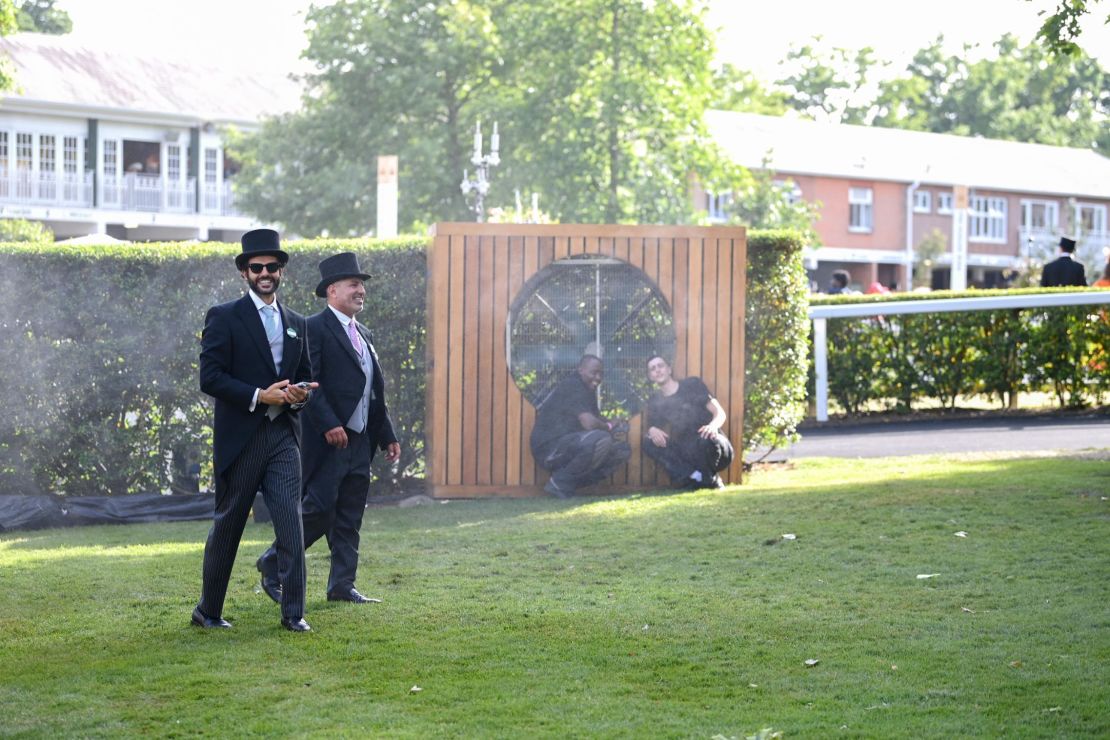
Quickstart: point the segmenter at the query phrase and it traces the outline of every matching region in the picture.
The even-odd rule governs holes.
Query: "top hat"
[[[271,229],[262,228],[249,231],[241,237],[242,253],[235,258],[235,263],[238,269],[243,270],[251,257],[274,255],[284,264],[288,262],[288,254],[280,249],[280,240],[277,232]]]
[[[1076,243],[1074,239],[1067,237],[1061,237],[1059,244],[1059,248],[1066,252],[1074,252],[1076,247]]]
[[[357,255],[350,252],[345,252],[328,257],[320,262],[319,267],[322,279],[316,288],[315,292],[318,297],[326,297],[326,290],[329,285],[339,280],[350,278],[357,278],[361,280],[370,279],[370,275],[362,272],[358,264]]]

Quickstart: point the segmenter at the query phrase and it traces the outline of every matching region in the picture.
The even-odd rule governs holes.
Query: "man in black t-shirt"
[[[530,441],[533,457],[540,466],[552,473],[544,491],[560,498],[572,497],[578,488],[595,483],[606,478],[629,459],[631,450],[627,442],[614,440],[613,431],[621,428],[620,422],[610,422],[601,416],[597,402],[597,389],[602,382],[603,366],[601,359],[593,355],[584,355],[580,361],[577,370],[559,383],[539,408]]]

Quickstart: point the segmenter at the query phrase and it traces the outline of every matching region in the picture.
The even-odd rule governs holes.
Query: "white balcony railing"
[[[22,170],[11,172],[0,171],[0,202],[23,205],[46,205],[88,207],[92,207],[93,181],[93,174],[89,172],[83,174],[71,173],[44,172],[28,170]]]
[[[132,211],[175,213],[197,213],[196,178],[189,178],[184,181],[165,181],[158,175],[128,173],[120,177],[106,176],[102,179],[99,199],[101,208]],[[94,173],[77,174],[30,171],[4,172],[0,169],[0,203],[45,206],[70,206],[88,208],[95,207],[93,196]],[[206,214],[236,216],[241,215],[234,205],[234,195],[229,181],[218,185],[205,184],[201,194],[201,212]]]

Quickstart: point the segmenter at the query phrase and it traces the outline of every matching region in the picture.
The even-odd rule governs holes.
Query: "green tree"
[[[965,54],[945,54],[941,37],[915,54],[904,75],[880,84],[873,123],[880,126],[1097,149],[1104,153],[1110,152],[1110,92],[1110,78],[1096,60],[1079,51],[1073,56],[1054,57],[1039,44],[1020,45],[1015,37],[1006,34],[995,43],[996,57],[968,63]]]
[[[347,0],[311,11],[307,58],[317,67],[309,78],[303,111],[269,121],[259,136],[243,137],[235,154],[245,163],[239,178],[240,200],[247,211],[306,235],[363,233],[373,224],[377,154],[400,155],[401,225],[470,216],[458,184],[470,162],[475,122],[501,122],[502,164],[495,172],[487,206],[507,206],[516,190],[540,193],[542,208],[557,220],[675,222],[693,217],[687,193],[689,173],[710,170],[717,166],[701,118],[711,98],[712,37],[704,25],[702,7],[691,0],[565,0],[542,4],[492,0]]]
[[[544,4],[512,3],[504,26],[513,73],[510,82],[514,98],[511,134],[521,147],[514,150],[510,178],[544,194],[543,204],[560,220],[620,222],[677,222],[693,217],[688,195],[688,176],[712,166],[713,152],[701,119],[713,95],[710,65],[714,52],[713,37],[704,24],[702,6],[687,0],[562,0]]]
[[[712,109],[782,116],[790,106],[787,95],[784,91],[766,88],[751,71],[739,69],[728,62],[713,72],[713,85],[715,95],[710,104]]]
[[[17,30],[16,9],[13,0],[0,0],[0,36],[5,36]],[[13,81],[10,63],[5,57],[0,56],[0,90],[7,90],[12,86]]]
[[[813,225],[820,213],[820,203],[794,197],[794,182],[777,178],[769,157],[765,157],[760,168],[751,170],[742,167],[725,165],[721,169],[720,179],[711,184],[712,192],[728,192],[732,194],[732,200],[727,209],[731,223],[758,229],[789,229],[801,234],[804,246],[811,247],[821,244]]]
[[[811,44],[791,48],[781,65],[786,75],[775,83],[785,92],[787,104],[815,120],[854,124],[867,123],[873,104],[868,78],[875,66],[887,63],[876,60],[871,46],[856,51],[837,47],[826,49],[821,44],[822,37],[816,36]]]
[[[1050,14],[1041,13],[1046,16],[1036,36],[1050,53],[1057,55],[1079,56],[1081,49],[1076,40],[1081,36],[1080,20],[1090,12],[1089,6],[1097,4],[1101,0],[1058,0],[1056,11]],[[1104,21],[1110,24],[1110,13]]]
[[[238,179],[240,202],[247,211],[307,236],[362,234],[373,226],[376,209],[376,156],[386,154],[400,155],[400,225],[442,219],[465,219],[468,213],[458,185],[471,153],[473,127],[479,116],[497,118],[492,92],[505,63],[500,52],[501,43],[491,18],[492,1],[348,0],[309,11],[309,44],[304,56],[314,64],[301,111],[270,120],[256,136],[239,137],[234,152],[244,163]]]
[[[17,22],[19,31],[56,35],[63,35],[72,31],[72,20],[66,11],[54,7],[56,0],[25,0],[20,5],[17,12]]]

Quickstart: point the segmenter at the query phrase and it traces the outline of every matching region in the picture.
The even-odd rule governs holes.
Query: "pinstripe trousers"
[[[205,546],[202,593],[199,607],[205,615],[221,617],[233,564],[256,492],[260,490],[271,513],[276,540],[279,577],[283,587],[281,617],[296,620],[304,616],[306,570],[300,500],[301,463],[298,447],[286,413],[271,421],[264,421],[222,478],[217,477],[214,520]]]

